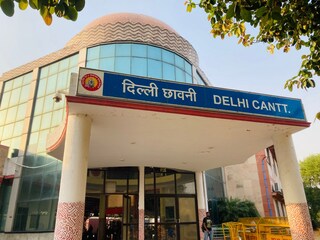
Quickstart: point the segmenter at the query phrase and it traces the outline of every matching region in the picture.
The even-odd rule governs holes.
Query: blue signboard
[[[298,120],[305,120],[304,110],[300,99],[295,99],[238,91],[202,86],[173,82],[130,76],[104,72],[102,82],[102,96],[109,97],[167,105],[172,105],[193,108],[199,108],[207,110],[218,111],[251,115],[255,115]]]

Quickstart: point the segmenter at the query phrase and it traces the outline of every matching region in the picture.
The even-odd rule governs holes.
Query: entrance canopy
[[[146,166],[181,169],[193,171],[205,170],[244,162],[248,158],[260,150],[272,145],[273,136],[279,134],[292,134],[309,126],[305,119],[302,105],[300,100],[200,86],[140,78],[85,69],[81,69],[79,75],[77,89],[75,94],[66,96],[68,107],[68,115],[75,114],[88,114],[92,120],[89,157],[89,168],[95,168],[121,166]],[[63,160],[64,138],[67,127],[67,119],[64,124],[48,137],[47,148],[49,154],[59,159]]]

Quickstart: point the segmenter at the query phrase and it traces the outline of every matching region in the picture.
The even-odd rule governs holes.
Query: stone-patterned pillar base
[[[139,238],[137,239],[142,240],[146,239],[145,238],[144,233],[144,209],[139,209],[139,230],[138,228],[139,234]]]
[[[291,231],[292,239],[293,240],[314,240],[314,238],[312,226],[310,223],[310,217],[307,203],[298,203],[296,204],[287,204],[286,207],[289,222]]]
[[[206,217],[206,210],[204,209],[198,209],[199,223],[199,229],[200,235],[200,239],[203,239],[204,237],[204,233],[203,233],[201,228],[202,222],[204,217]]]
[[[57,219],[56,223],[54,239],[59,240],[77,240],[82,239],[83,222],[84,210],[84,206],[85,206],[84,202],[67,203],[63,202],[59,202],[58,204],[57,215]]]

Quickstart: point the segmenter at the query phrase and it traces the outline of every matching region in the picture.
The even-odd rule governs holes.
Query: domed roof
[[[166,29],[177,34],[175,30],[168,25],[161,21],[152,17],[141,14],[127,13],[116,13],[108,15],[99,18],[93,21],[84,28],[84,30],[87,29],[96,27],[98,25],[102,25],[108,23],[123,23],[130,22],[134,24],[135,23],[140,23],[145,25],[148,24],[152,26],[157,27],[157,26],[163,29]]]
[[[106,43],[117,42],[133,42],[154,45],[170,50],[184,57],[198,67],[198,57],[196,52],[190,43],[178,34],[176,31],[166,24],[154,18],[142,14],[126,13],[115,13],[98,18],[85,27],[82,31],[72,38],[66,45],[66,48],[76,44],[78,49],[84,48]]]

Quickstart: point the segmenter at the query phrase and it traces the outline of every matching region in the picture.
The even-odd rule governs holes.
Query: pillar
[[[278,164],[280,177],[283,190],[284,196],[288,219],[292,236],[292,240],[314,240],[313,231],[307,203],[302,181],[299,169],[299,165],[296,156],[294,148],[291,134],[282,134],[280,135],[274,136],[273,140]]]
[[[83,223],[84,217],[85,193],[86,189],[87,173],[88,160],[91,125],[91,119],[86,115],[79,114],[79,115],[68,115],[67,130],[65,140],[65,147],[62,167],[62,171],[59,197],[55,228],[54,237],[55,240],[81,240],[82,238]]]
[[[196,173],[196,183],[197,195],[198,209],[199,223],[198,223],[200,235],[201,239],[203,239],[203,233],[201,229],[202,221],[203,219],[206,215],[206,211],[207,201],[206,197],[205,180],[204,172],[198,171]]]
[[[143,240],[145,239],[144,232],[144,199],[145,201],[144,186],[145,174],[144,167],[142,166],[140,167],[139,168],[139,201],[138,205],[139,217],[139,223],[138,221],[139,227],[138,231],[139,233],[139,240]]]

